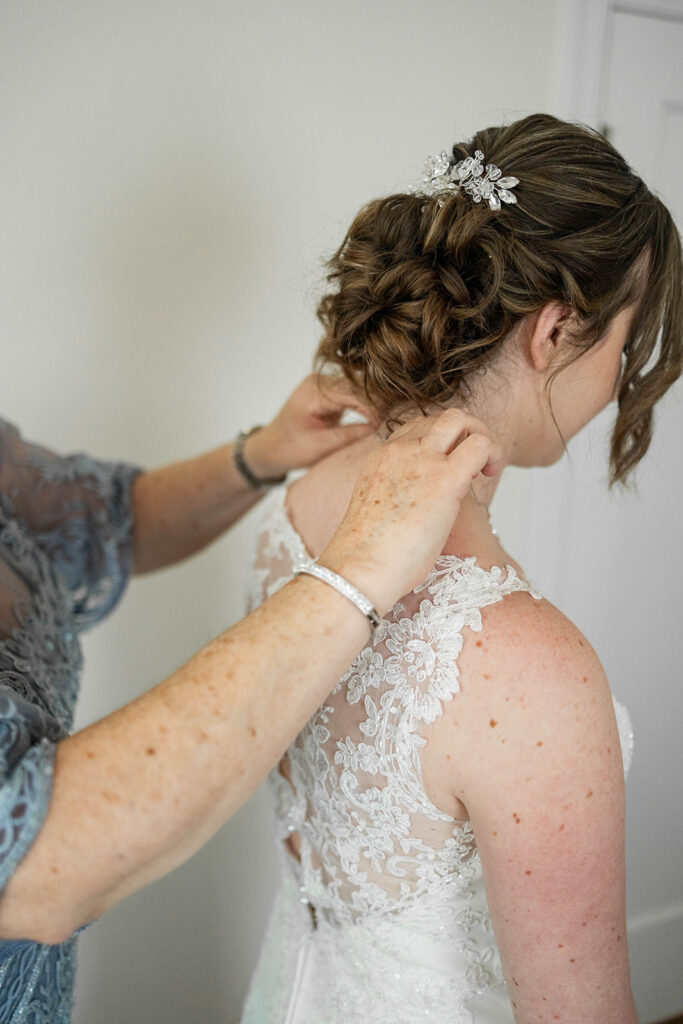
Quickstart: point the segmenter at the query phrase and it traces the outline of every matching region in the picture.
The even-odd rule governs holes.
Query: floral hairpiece
[[[492,210],[501,210],[501,201],[507,204],[517,204],[517,198],[511,190],[520,182],[515,176],[502,177],[502,171],[494,164],[484,165],[484,154],[478,149],[473,157],[468,157],[456,163],[452,163],[446,152],[441,152],[435,157],[428,157],[425,163],[423,179],[408,188],[410,194],[432,196],[445,191],[449,191],[456,194],[463,190],[469,194],[475,203],[479,203],[485,198]]]

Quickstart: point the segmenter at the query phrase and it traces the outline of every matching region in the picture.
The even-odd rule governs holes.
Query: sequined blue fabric
[[[49,804],[55,744],[70,732],[82,665],[79,633],[99,621],[114,607],[125,586],[131,563],[132,516],[130,490],[138,469],[126,464],[97,461],[81,454],[63,457],[23,440],[15,427],[0,419],[0,892],[37,835]],[[0,941],[0,1021],[4,1024],[68,1024],[71,1020],[76,939],[48,947],[31,941]]]

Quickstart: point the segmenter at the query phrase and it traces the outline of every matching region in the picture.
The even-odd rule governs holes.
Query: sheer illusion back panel
[[[279,767],[270,774],[281,863],[280,880],[260,956],[244,1008],[242,1024],[404,1024],[513,1024],[514,1019],[488,910],[481,863],[471,822],[449,815],[429,798],[422,773],[433,727],[460,688],[459,658],[467,632],[482,630],[481,609],[517,591],[541,598],[511,565],[483,570],[473,557],[440,556],[426,579],[391,610],[327,699],[302,730]],[[250,604],[254,607],[288,581],[294,562],[311,557],[287,515],[285,488],[278,488],[267,500],[251,578]],[[626,711],[615,703],[626,769],[633,741]]]
[[[392,610],[368,644],[288,751],[286,762],[272,780],[279,791],[278,802],[287,808],[287,829],[315,898],[316,911],[331,914],[335,919],[357,920],[361,915],[408,906],[439,888],[458,887],[453,865],[469,861],[475,847],[469,822],[458,821],[434,805],[425,792],[420,758],[430,727],[459,688],[457,660],[463,641],[462,628],[481,629],[480,608],[514,591],[532,589],[510,568],[484,571],[472,560],[443,555],[426,581]],[[284,489],[276,493],[259,538],[254,567],[252,602],[257,604],[288,580],[294,559],[311,557],[287,515]]]

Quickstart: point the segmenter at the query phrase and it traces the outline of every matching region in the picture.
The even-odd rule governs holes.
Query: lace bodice
[[[458,659],[465,629],[481,630],[481,609],[519,590],[541,597],[511,566],[483,570],[472,557],[441,556],[426,579],[397,604],[290,748],[282,766],[271,774],[279,841],[296,832],[300,849],[299,859],[282,852],[283,877],[262,955],[242,1021],[295,1022],[315,1020],[321,1024],[351,1024],[358,1020],[397,1024],[427,1020],[451,1024],[512,1019],[485,899],[480,861],[471,824],[450,817],[431,802],[422,779],[421,758],[432,725],[459,689]],[[286,514],[284,487],[272,495],[258,543],[250,599],[255,605],[288,580],[294,562],[309,556]],[[629,725],[622,719],[624,756],[630,756]]]
[[[0,891],[36,837],[48,809],[55,744],[70,732],[82,665],[79,633],[104,617],[120,597],[129,573],[131,549],[130,487],[138,469],[124,464],[99,462],[82,455],[63,457],[24,441],[12,425],[0,419]],[[60,945],[47,946],[27,941],[0,941],[0,1020],[5,1024],[66,1024],[70,1021],[74,966],[74,939]]]

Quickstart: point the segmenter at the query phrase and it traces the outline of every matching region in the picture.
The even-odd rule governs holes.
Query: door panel
[[[572,445],[574,467],[565,521],[563,573],[567,589],[565,610],[588,634],[604,663],[615,695],[630,708],[635,733],[635,759],[627,787],[627,842],[629,933],[634,994],[642,1022],[661,1019],[683,1009],[680,952],[683,947],[682,859],[683,817],[679,790],[683,772],[683,747],[680,723],[683,719],[683,389],[680,380],[656,407],[654,441],[637,474],[639,496],[608,495],[606,488],[607,445],[616,412],[607,409]],[[601,115],[614,144],[671,209],[680,227],[683,222],[682,178],[683,164],[683,3],[680,18],[617,8],[610,13]]]

